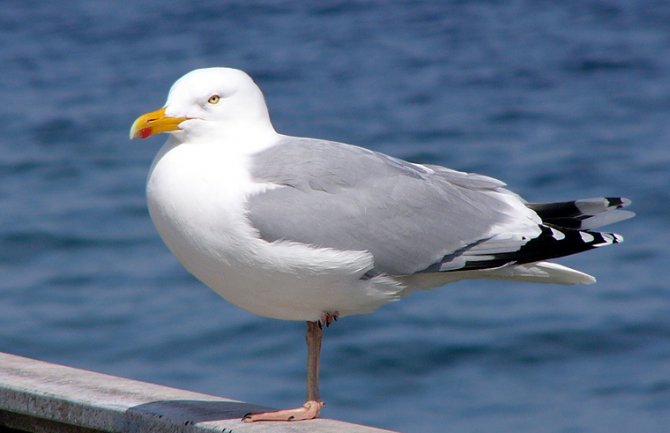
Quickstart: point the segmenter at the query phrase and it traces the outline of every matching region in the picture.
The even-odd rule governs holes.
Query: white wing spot
[[[560,231],[553,228],[551,228],[552,233],[552,237],[557,240],[560,241],[564,239],[565,239],[565,234]]]
[[[607,233],[601,233],[601,235],[604,240],[605,241],[598,244],[594,244],[595,247],[598,247],[612,244],[616,242],[616,239],[614,235]]]
[[[583,242],[585,243],[589,243],[594,241],[594,236],[588,233],[581,231],[579,233]]]

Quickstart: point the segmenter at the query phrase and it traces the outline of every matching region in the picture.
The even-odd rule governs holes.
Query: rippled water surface
[[[618,194],[633,198],[637,218],[615,226],[627,238],[624,244],[561,260],[598,277],[597,285],[571,287],[489,282],[464,282],[409,297],[366,316],[346,318],[327,330],[322,361],[322,394],[328,403],[324,416],[409,432],[664,432],[670,430],[670,265],[668,226],[670,219],[670,7],[666,1],[353,2],[173,2],[138,0],[130,7],[111,2],[70,1],[66,3],[5,0],[0,11],[0,207],[0,351],[280,407],[299,404],[304,397],[304,324],[258,318],[227,304],[185,272],[164,247],[149,220],[144,201],[144,182],[148,167],[163,138],[130,143],[127,130],[138,114],[160,107],[173,80],[195,67],[221,65],[247,69],[264,90],[277,129],[286,134],[322,137],[361,145],[415,161],[435,163],[499,177],[532,202]]]

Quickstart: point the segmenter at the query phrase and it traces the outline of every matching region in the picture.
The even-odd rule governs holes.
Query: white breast
[[[166,245],[188,271],[230,302],[255,314],[286,320],[318,320],[325,311],[338,311],[342,315],[368,312],[389,301],[397,298],[401,288],[392,280],[381,278],[361,281],[360,276],[373,266],[373,257],[367,252],[313,248],[307,245],[285,242],[268,243],[260,239],[246,217],[245,201],[248,196],[277,186],[253,182],[249,177],[247,156],[238,154],[233,155],[221,146],[168,141],[154,160],[147,183],[147,199],[151,218]]]

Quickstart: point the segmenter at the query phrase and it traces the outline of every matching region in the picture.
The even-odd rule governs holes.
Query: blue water
[[[161,106],[171,82],[192,68],[219,65],[247,69],[263,88],[278,131],[354,143],[415,161],[435,163],[501,178],[530,201],[554,200],[622,194],[633,199],[637,217],[613,228],[627,237],[624,244],[561,260],[598,277],[597,285],[573,287],[475,281],[417,294],[369,315],[344,319],[326,331],[322,364],[322,394],[328,404],[324,416],[409,432],[670,432],[670,235],[670,3],[663,1],[540,1],[346,2],[222,1],[174,2],[138,0],[127,6],[116,2],[4,0],[0,16],[0,351],[280,407],[300,404],[304,396],[304,324],[258,318],[227,304],[185,272],[162,244],[149,219],[143,196],[147,169],[163,138],[130,143],[127,130],[137,115]]]

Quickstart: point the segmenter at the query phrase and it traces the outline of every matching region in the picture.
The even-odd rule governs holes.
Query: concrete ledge
[[[0,426],[21,431],[37,433],[91,433],[95,432],[168,433],[186,432],[191,433],[210,432],[225,433],[265,432],[316,433],[324,432],[373,433],[390,433],[389,431],[327,419],[321,419],[291,423],[277,423],[267,422],[247,424],[240,421],[244,414],[266,408],[238,401],[57,365],[8,354],[0,353]]]

